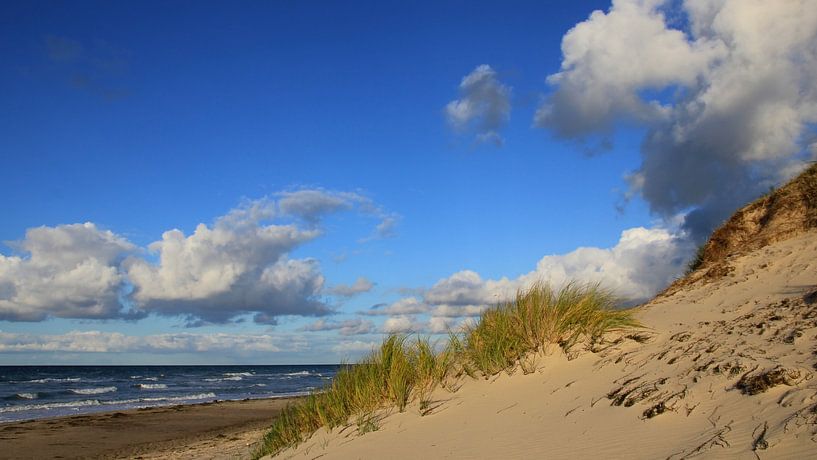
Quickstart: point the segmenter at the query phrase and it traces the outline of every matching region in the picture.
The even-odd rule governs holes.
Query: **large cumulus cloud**
[[[273,198],[247,201],[209,225],[199,224],[189,236],[177,229],[166,231],[159,240],[142,249],[109,231],[100,229],[91,223],[29,229],[23,241],[11,244],[19,255],[0,256],[0,319],[19,321],[40,321],[50,317],[107,319],[118,318],[136,318],[150,314],[185,317],[190,325],[227,322],[243,315],[252,315],[257,323],[275,323],[280,315],[321,316],[333,312],[324,294],[347,295],[371,289],[371,283],[365,279],[334,294],[324,289],[324,279],[317,260],[291,257],[291,251],[321,235],[320,221],[328,214],[345,210],[356,210],[363,214],[384,219],[394,217],[360,194],[309,189],[282,193]]]
[[[151,244],[148,249],[159,256],[158,265],[141,258],[130,259],[126,264],[128,276],[134,287],[133,299],[145,310],[170,315],[184,315],[210,322],[224,322],[238,315],[255,312],[257,322],[274,322],[276,316],[287,314],[318,315],[329,313],[329,309],[317,298],[323,286],[324,280],[315,261],[307,259],[288,259],[287,254],[301,244],[318,236],[317,230],[303,230],[294,225],[263,225],[255,214],[248,213],[241,217],[231,215],[217,220],[211,228],[201,223],[191,235],[185,236],[180,230],[172,230],[164,233],[161,240]]]
[[[608,12],[597,11],[564,35],[562,69],[548,79],[555,89],[538,110],[536,123],[567,139],[607,143],[616,126],[629,122],[646,127],[641,166],[629,178],[632,193],[640,193],[655,213],[665,217],[688,211],[684,229],[699,241],[741,204],[797,172],[809,155],[808,146],[813,140],[813,125],[817,120],[817,10],[809,0],[687,0],[681,3],[656,0],[616,0]]]
[[[49,316],[68,318],[107,318],[133,315],[123,310],[120,300],[124,287],[125,275],[118,267],[123,258],[135,250],[135,246],[109,231],[101,230],[91,223],[29,228],[24,240],[14,245],[19,252],[26,253],[28,257],[0,255],[0,319],[16,321],[40,321]]]

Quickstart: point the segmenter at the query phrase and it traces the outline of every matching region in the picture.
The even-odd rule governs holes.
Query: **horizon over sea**
[[[72,415],[184,404],[191,404],[215,401],[289,397],[303,395],[322,387],[332,379],[341,365],[202,365],[82,366],[16,366],[0,366],[0,423]]]

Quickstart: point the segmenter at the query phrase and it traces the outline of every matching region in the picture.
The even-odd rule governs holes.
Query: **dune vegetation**
[[[417,402],[421,415],[428,411],[431,393],[439,386],[455,392],[459,380],[464,376],[483,378],[521,367],[524,372],[533,371],[535,355],[554,345],[567,352],[579,343],[592,343],[608,332],[638,326],[628,310],[615,310],[615,299],[612,294],[596,285],[570,284],[556,291],[544,283],[538,283],[528,289],[518,292],[514,299],[487,310],[475,323],[451,332],[446,343],[436,346],[428,338],[389,334],[382,344],[359,362],[343,366],[328,386],[288,406],[275,421],[265,436],[256,457],[273,454],[303,441],[321,427],[334,428],[355,423],[360,434],[378,429],[377,415],[384,409],[404,411],[409,404]]]

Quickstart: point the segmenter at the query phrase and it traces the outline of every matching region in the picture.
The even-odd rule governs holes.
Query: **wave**
[[[16,395],[9,396],[3,399],[10,400],[29,400],[38,399],[39,397],[39,393],[36,393],[23,392],[19,393],[14,394]]]
[[[238,372],[236,373],[227,373],[221,374],[228,377],[249,377],[254,375],[253,373],[249,372]]]
[[[101,404],[99,401],[94,399],[95,400],[84,400],[67,402],[40,404],[32,404],[4,407],[0,407],[0,413],[15,412],[38,410],[45,410],[61,408],[71,408],[87,406],[97,406]]]
[[[25,383],[42,383],[63,382],[77,382],[81,381],[81,378],[44,378],[42,379],[38,379],[26,381]]]
[[[69,390],[71,393],[83,395],[101,394],[106,393],[113,392],[117,391],[117,387],[113,386],[107,387],[92,388],[78,389],[73,389]]]
[[[300,372],[287,373],[281,375],[288,376],[305,376],[314,375],[309,371],[298,371]]]
[[[164,384],[147,384],[141,383],[143,384],[139,384],[133,385],[136,387],[142,389],[166,389],[168,385]]]
[[[217,398],[213,392],[167,397],[156,397],[132,399],[101,401],[94,399],[65,402],[61,402],[42,404],[29,404],[4,407],[0,407],[0,413],[6,413],[45,410],[60,409],[69,409],[92,406],[137,405],[148,403],[158,403],[165,402],[172,403],[192,401],[198,401]]]
[[[149,402],[172,401],[188,401],[193,400],[212,399],[217,398],[215,394],[211,392],[206,393],[202,393],[189,395],[166,397],[140,398],[139,402]]]
[[[231,376],[233,377],[213,378],[206,378],[202,380],[204,381],[209,382],[213,382],[234,381],[239,381],[244,379],[240,376]]]

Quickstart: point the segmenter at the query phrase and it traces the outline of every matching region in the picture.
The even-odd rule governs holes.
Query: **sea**
[[[237,365],[233,366],[0,366],[0,423],[89,413],[184,404],[192,404],[215,401],[289,397],[303,395],[322,388],[329,383],[340,367],[336,365],[272,365],[252,366]]]

